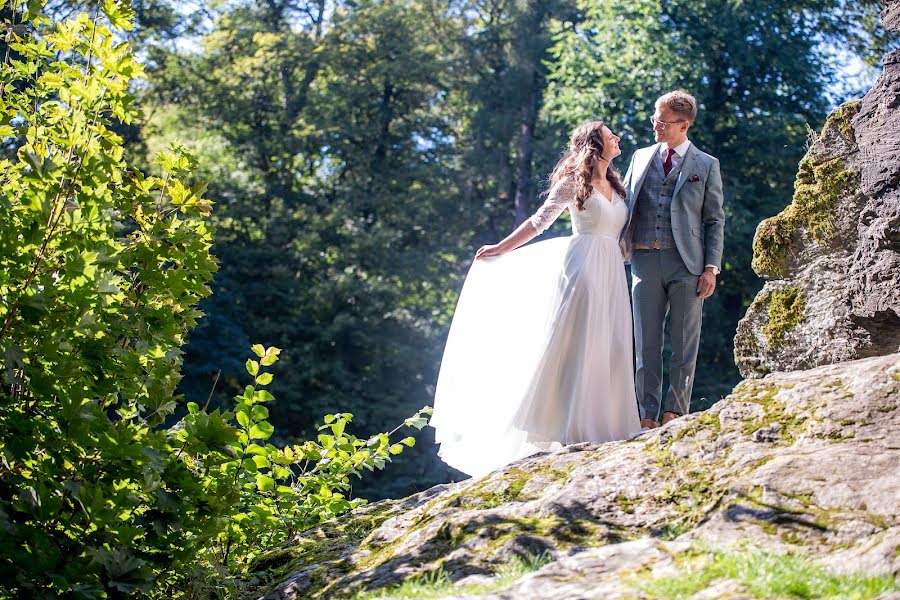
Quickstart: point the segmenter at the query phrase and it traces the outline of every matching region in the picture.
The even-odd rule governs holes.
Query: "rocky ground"
[[[895,474],[900,463],[900,353],[742,382],[729,396],[704,413],[692,414],[631,441],[594,446],[584,444],[528,458],[482,479],[441,486],[402,500],[380,502],[301,536],[294,543],[262,558],[255,566],[254,596],[269,599],[350,597],[364,590],[388,590],[405,580],[430,573],[444,573],[461,591],[481,589],[470,598],[650,598],[660,579],[681,577],[687,565],[707,564],[723,548],[805,555],[832,573],[900,574],[900,481]],[[710,577],[693,598],[753,598],[742,581]],[[516,558],[541,555],[549,564],[509,582],[495,575]]]

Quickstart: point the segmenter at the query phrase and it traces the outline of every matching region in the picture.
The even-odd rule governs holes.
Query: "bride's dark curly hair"
[[[595,166],[606,162],[600,158],[604,149],[602,129],[605,124],[601,121],[589,121],[578,126],[573,134],[568,148],[554,169],[550,177],[550,188],[569,176],[574,179],[576,187],[576,204],[579,211],[584,210],[584,203],[593,191],[591,180]],[[607,163],[606,176],[612,187],[620,196],[625,197],[625,190],[620,174],[612,165]]]

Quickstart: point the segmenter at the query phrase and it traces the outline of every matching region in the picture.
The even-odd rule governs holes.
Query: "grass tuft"
[[[779,554],[758,550],[709,550],[692,556],[681,565],[682,574],[655,579],[645,584],[638,584],[640,588],[652,598],[675,600],[687,598],[704,589],[716,580],[733,580],[738,582],[755,598],[768,598],[864,600],[874,598],[886,592],[900,589],[897,579],[890,575],[874,575],[858,574],[840,575],[832,573],[802,556],[787,554]]]
[[[448,573],[442,569],[414,577],[390,588],[357,594],[351,600],[392,599],[434,599],[452,595],[481,594],[489,593],[507,586],[524,576],[538,570],[553,560],[550,554],[545,552],[537,555],[517,556],[507,563],[499,567],[493,574],[491,581],[484,584],[476,584],[455,586]]]

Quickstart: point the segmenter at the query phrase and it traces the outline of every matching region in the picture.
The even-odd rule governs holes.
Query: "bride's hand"
[[[500,244],[489,244],[483,246],[478,249],[475,255],[476,260],[478,259],[502,255],[505,252],[500,248]]]

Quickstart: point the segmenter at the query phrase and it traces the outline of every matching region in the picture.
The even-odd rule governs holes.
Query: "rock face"
[[[406,499],[377,503],[298,537],[291,545],[263,556],[254,566],[257,587],[247,596],[274,599],[351,597],[359,591],[386,590],[404,580],[429,573],[447,578],[448,597],[515,598],[653,598],[653,586],[699,570],[713,574],[695,586],[696,598],[746,598],[750,582],[711,569],[739,540],[747,552],[794,553],[817,558],[820,567],[835,573],[885,574],[886,590],[899,591],[891,575],[900,575],[900,483],[895,472],[900,460],[900,353],[746,381],[707,412],[685,416],[634,440],[600,445],[578,445],[524,459],[482,479],[440,486]],[[540,568],[530,573],[504,577],[505,569],[518,558],[543,554]]]
[[[885,28],[889,31],[900,31],[900,0],[885,0],[881,14],[881,18]]]
[[[900,343],[900,146],[900,50],[885,56],[882,75],[862,100],[846,104],[832,113],[800,164],[793,201],[781,214],[761,222],[755,236],[753,269],[768,281],[740,322],[735,340],[735,361],[743,377],[760,377],[770,372],[800,369],[896,352]],[[882,13],[886,26],[900,29],[900,1],[888,2]]]

